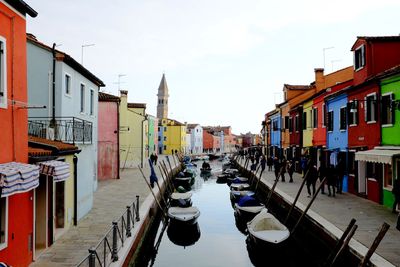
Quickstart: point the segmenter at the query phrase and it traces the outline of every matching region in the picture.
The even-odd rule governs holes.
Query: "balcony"
[[[61,141],[66,143],[79,144],[92,144],[92,131],[93,129],[92,122],[87,121],[74,117],[55,117],[54,121],[52,117],[28,117],[28,134],[34,136],[52,140]]]

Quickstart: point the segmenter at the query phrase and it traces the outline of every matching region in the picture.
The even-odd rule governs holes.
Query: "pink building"
[[[120,163],[119,154],[119,110],[120,98],[116,96],[100,92],[99,93],[98,118],[98,180],[115,179],[119,179],[119,161]]]

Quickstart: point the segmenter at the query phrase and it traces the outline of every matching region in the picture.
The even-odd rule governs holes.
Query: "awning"
[[[0,164],[0,188],[2,186],[1,197],[6,197],[10,196],[14,194],[26,192],[38,187],[39,183],[39,166],[29,164],[14,162],[10,162],[8,163]]]
[[[374,149],[365,151],[360,151],[355,153],[355,160],[358,161],[364,161],[377,163],[392,164],[392,158],[395,156],[400,156],[400,148],[395,149],[397,148],[386,147],[388,148],[382,147],[375,147]]]
[[[54,181],[57,182],[66,180],[70,175],[70,167],[69,163],[61,161],[53,160],[49,161],[41,162],[39,163],[40,169],[40,173],[46,175],[53,176]]]

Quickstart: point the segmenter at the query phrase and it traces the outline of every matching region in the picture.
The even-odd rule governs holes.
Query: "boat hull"
[[[197,222],[197,218],[200,216],[200,212],[197,207],[191,206],[193,207],[184,207],[186,208],[178,207],[170,207],[168,210],[168,216],[171,220],[174,223],[179,224],[193,224]]]

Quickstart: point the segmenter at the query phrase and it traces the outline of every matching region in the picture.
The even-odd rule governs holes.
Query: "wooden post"
[[[353,217],[352,219],[347,227],[343,233],[341,237],[338,241],[328,257],[325,261],[323,265],[323,266],[327,266],[331,263],[333,259],[337,254],[345,239],[348,235],[349,233],[356,221]]]
[[[303,212],[301,216],[296,224],[292,230],[291,233],[292,234],[294,233],[301,221],[304,217],[307,212],[311,206],[322,187],[322,186],[326,180],[326,176],[321,182],[316,192],[313,196],[311,200],[308,204],[306,208]]]
[[[274,183],[268,194],[265,206],[267,208],[268,205],[270,200],[272,197],[272,195],[278,182],[279,182],[279,179],[275,179]]]
[[[334,266],[334,264],[338,258],[342,253],[344,250],[348,245],[348,244],[355,233],[356,229],[357,229],[357,225],[353,225],[351,228],[351,229],[346,237],[346,238],[338,251],[330,264],[328,263],[330,267]]]
[[[307,179],[306,179],[308,175],[308,171],[307,171],[304,177],[301,185],[293,202],[285,220],[284,219],[284,224],[286,224],[296,204],[301,193]]]
[[[171,192],[172,194],[173,190],[171,190],[171,187],[169,182],[167,181],[169,180],[164,179],[164,175],[162,170],[160,166],[158,166],[159,170],[160,173],[164,183],[166,184],[166,187],[170,194]]]
[[[369,261],[371,257],[379,245],[381,241],[390,227],[390,225],[385,222],[384,222],[382,226],[380,231],[376,237],[372,245],[369,249],[361,262],[360,261],[359,267],[365,267]]]

